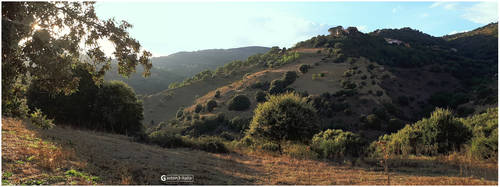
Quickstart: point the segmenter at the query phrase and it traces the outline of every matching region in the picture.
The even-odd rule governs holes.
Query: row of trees
[[[60,124],[71,124],[79,127],[116,133],[131,135],[142,135],[144,128],[141,122],[143,119],[143,109],[142,102],[138,100],[133,90],[129,86],[122,82],[118,81],[105,82],[99,85],[94,82],[86,64],[79,64],[74,71],[74,76],[79,78],[79,84],[76,92],[69,95],[61,94],[54,94],[43,90],[40,86],[39,81],[34,81],[29,88],[27,96],[28,100],[28,105],[31,110],[41,109],[48,117],[53,119]]]

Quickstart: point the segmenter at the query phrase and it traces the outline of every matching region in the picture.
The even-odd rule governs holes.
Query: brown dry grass
[[[46,184],[91,184],[87,177],[68,177],[63,173],[70,169],[75,169],[89,176],[98,176],[97,184],[164,184],[159,180],[161,174],[194,174],[196,184],[294,184],[339,185],[386,185],[387,177],[381,168],[367,161],[354,167],[346,164],[338,164],[331,162],[319,160],[297,159],[287,156],[280,156],[259,152],[249,152],[244,150],[236,149],[231,154],[216,154],[190,149],[166,149],[154,146],[133,142],[129,137],[96,132],[84,131],[58,127],[48,130],[42,131],[35,129],[30,129],[28,124],[15,119],[2,119],[2,145],[3,173],[10,172],[14,174],[6,180],[11,184],[23,184],[30,180],[42,181]],[[490,164],[475,167],[478,172],[460,175],[459,168],[449,163],[456,158],[444,157],[439,159],[431,158],[411,158],[399,166],[391,168],[391,185],[497,185],[496,165]],[[15,161],[24,160],[34,155],[39,157],[23,164]]]
[[[60,145],[41,139],[35,130],[27,128],[27,125],[18,120],[8,118],[2,120],[2,162],[3,184],[83,184],[88,185],[93,183],[92,180],[89,180],[84,177],[74,176],[68,176],[64,173],[68,170],[75,168],[81,168],[85,166],[85,163],[78,160],[73,149],[64,148]]]

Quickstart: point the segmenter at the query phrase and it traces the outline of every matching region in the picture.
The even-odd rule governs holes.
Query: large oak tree
[[[73,69],[80,63],[88,63],[94,81],[101,82],[106,71],[110,70],[111,57],[107,57],[100,46],[101,41],[108,40],[114,44],[113,58],[115,58],[119,66],[118,70],[121,75],[127,76],[134,72],[137,65],[141,64],[145,68],[144,76],[148,76],[152,65],[150,61],[151,53],[141,49],[139,42],[129,36],[127,30],[133,26],[125,21],[118,22],[113,19],[101,20],[96,15],[94,7],[95,2],[2,2],[2,115],[16,115],[15,111],[19,108],[24,98],[26,85],[35,80],[40,88],[48,93],[59,94],[70,94],[76,91],[79,83],[79,78],[73,75]]]

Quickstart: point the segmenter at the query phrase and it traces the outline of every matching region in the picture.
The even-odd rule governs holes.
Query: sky
[[[472,30],[498,20],[498,5],[497,1],[473,2],[338,2],[160,2],[99,2],[95,4],[97,16],[103,19],[114,18],[118,21],[123,19],[135,26],[129,30],[130,35],[139,41],[145,50],[152,52],[154,56],[163,56],[182,51],[193,51],[207,49],[223,49],[248,46],[266,46],[293,47],[296,43],[310,38],[314,36],[327,34],[328,28],[340,25],[345,27],[354,26],[362,32],[370,32],[377,29],[410,27],[434,36],[439,36]],[[112,46],[108,43],[103,46],[107,54],[111,52]]]

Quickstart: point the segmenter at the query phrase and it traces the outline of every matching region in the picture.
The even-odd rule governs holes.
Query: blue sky
[[[410,27],[435,36],[471,30],[489,23],[498,21],[497,2],[492,0],[487,2],[200,2],[97,2],[96,7],[97,15],[101,18],[114,18],[118,20],[125,20],[135,26],[129,30],[131,36],[139,40],[145,49],[151,51],[154,56],[166,55],[181,51],[194,51],[204,49],[241,47],[246,46],[269,46],[291,47],[298,42],[319,35],[327,34],[328,28],[339,25],[346,26],[356,26],[361,32],[370,32],[377,29]]]

